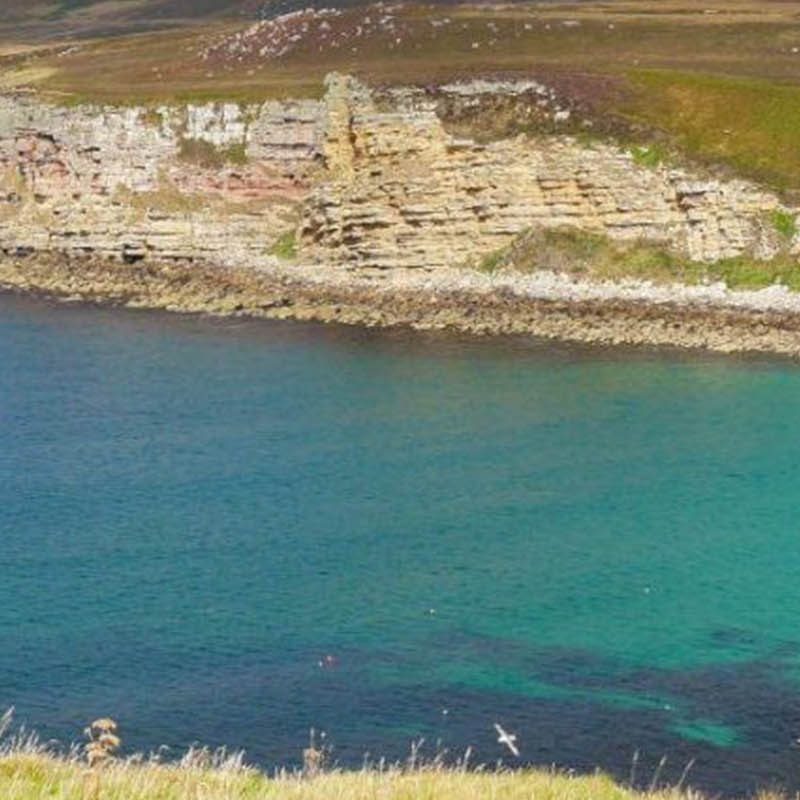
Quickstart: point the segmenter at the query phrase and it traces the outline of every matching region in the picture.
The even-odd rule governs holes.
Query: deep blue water
[[[0,707],[16,706],[18,721],[67,742],[96,714],[118,717],[128,750],[203,744],[247,749],[248,759],[268,766],[296,763],[311,727],[325,731],[341,764],[360,764],[365,756],[403,758],[418,737],[458,754],[471,744],[477,763],[505,757],[491,729],[495,720],[518,734],[524,762],[609,771],[625,779],[638,749],[637,781],[648,783],[662,754],[668,756],[662,779],[674,782],[692,757],[691,782],[726,794],[746,792],[758,784],[800,785],[800,582],[800,366],[790,361],[569,347],[523,339],[480,341],[441,335],[376,332],[291,323],[231,322],[55,305],[0,296]]]

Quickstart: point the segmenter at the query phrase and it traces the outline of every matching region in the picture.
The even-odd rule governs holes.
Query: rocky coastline
[[[486,269],[485,265],[527,231],[567,229],[621,243],[652,243],[698,265],[750,255],[760,260],[800,254],[800,213],[763,188],[741,180],[723,181],[665,164],[643,165],[623,146],[564,135],[522,134],[485,143],[450,131],[451,119],[477,114],[499,94],[511,97],[521,113],[564,114],[553,91],[535,82],[447,84],[432,92],[410,87],[384,95],[349,76],[332,74],[323,99],[271,101],[246,107],[231,103],[152,108],[58,107],[32,97],[0,95],[0,289],[67,299],[202,314],[235,315],[489,334],[523,334],[570,341],[800,355],[800,296],[777,284],[758,291],[731,291],[722,284],[693,285],[578,279],[567,271]]]
[[[134,309],[154,309],[206,315],[314,321],[371,327],[450,331],[476,335],[528,335],[557,340],[605,345],[662,346],[733,353],[756,352],[800,356],[800,297],[779,287],[754,292],[734,292],[718,287],[659,287],[644,283],[606,284],[560,280],[555,276],[487,276],[468,270],[409,271],[404,275],[375,271],[361,273],[340,269],[264,268],[259,270],[176,262],[128,264],[97,259],[79,259],[48,255],[0,260],[0,291],[23,293],[65,301],[99,303]]]

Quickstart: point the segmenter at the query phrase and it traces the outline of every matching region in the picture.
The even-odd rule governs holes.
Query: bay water
[[[127,749],[177,754],[193,743],[246,749],[248,760],[268,768],[296,765],[313,727],[342,766],[407,757],[414,741],[429,758],[443,750],[454,760],[471,747],[473,763],[544,764],[582,771],[600,768],[639,784],[681,780],[724,795],[744,794],[758,785],[800,787],[800,466],[800,366],[791,360],[568,346],[525,338],[485,340],[442,334],[375,331],[309,324],[207,319],[54,304],[2,295],[0,302],[0,707],[16,706],[16,718],[48,739],[70,742],[95,715],[118,718]],[[519,761],[496,741],[495,722],[518,735]]]

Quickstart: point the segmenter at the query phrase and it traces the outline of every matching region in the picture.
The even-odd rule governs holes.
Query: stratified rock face
[[[378,104],[370,91],[351,77],[332,75],[323,100],[272,102],[245,107],[229,103],[152,110],[89,107],[61,108],[23,97],[0,97],[0,252],[44,251],[87,254],[126,259],[173,259],[255,265],[284,233],[300,229],[300,257],[323,264],[373,268],[454,266],[472,263],[509,242],[518,233],[534,226],[575,226],[621,239],[649,239],[669,244],[696,260],[713,260],[751,250],[769,255],[773,235],[763,216],[780,205],[775,197],[743,182],[698,181],[679,171],[638,167],[628,153],[609,145],[586,146],[567,136],[519,137],[485,145],[449,136],[429,99],[419,90],[398,91]],[[547,88],[528,82],[520,87],[481,81],[440,87],[437,95],[471,103],[484,92],[511,94],[520,90],[552,106]]]
[[[322,104],[313,101],[270,103],[243,109],[234,104],[213,104],[176,109],[59,108],[22,98],[1,98],[0,103],[0,247],[6,251],[51,250],[130,258],[222,259],[246,261],[265,252],[271,242],[296,223],[297,207],[309,191],[314,163],[318,160]]]
[[[743,182],[693,181],[683,171],[637,167],[629,153],[608,145],[586,146],[569,137],[518,138],[484,145],[451,137],[429,105],[415,108],[406,96],[400,111],[378,111],[363,89],[350,78],[331,76],[328,81],[329,124],[323,149],[330,163],[330,179],[315,189],[306,207],[303,238],[322,260],[331,258],[369,267],[433,267],[475,262],[479,257],[508,243],[511,237],[532,226],[573,226],[624,239],[647,239],[671,245],[696,260],[715,260],[751,249],[768,255],[773,235],[763,223],[763,215],[779,205],[777,198]]]

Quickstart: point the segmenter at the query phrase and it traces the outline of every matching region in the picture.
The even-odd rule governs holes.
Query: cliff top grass
[[[772,0],[710,0],[702,5],[671,0],[633,0],[613,3],[569,2],[466,5],[401,5],[392,10],[392,24],[379,25],[376,18],[386,12],[364,7],[346,9],[328,21],[336,35],[323,39],[304,30],[287,51],[242,58],[236,49],[215,59],[202,58],[209,45],[246,30],[256,17],[243,22],[238,3],[229,2],[233,18],[221,20],[215,15],[201,25],[187,19],[180,28],[108,37],[91,37],[79,24],[72,35],[67,24],[59,26],[61,39],[36,40],[36,27],[0,24],[0,46],[38,45],[41,49],[6,64],[8,70],[24,62],[42,62],[58,73],[36,85],[41,89],[104,101],[129,103],[180,98],[249,96],[255,98],[319,93],[323,76],[331,71],[352,72],[376,83],[421,83],[487,73],[528,73],[539,69],[589,70],[624,75],[631,69],[656,68],[718,73],[794,81],[800,60],[792,48],[800,44],[800,28],[792,5]],[[187,4],[174,0],[161,5],[179,7]],[[90,9],[103,9],[108,3],[93,3]]]
[[[800,186],[800,85],[741,76],[714,75],[667,70],[637,70],[629,73],[630,82],[636,91],[619,106],[623,113],[664,133],[675,147],[708,164],[725,163],[736,173],[768,185],[797,198]]]
[[[282,46],[262,56],[258,50],[243,54],[236,49],[236,38],[254,23],[253,9],[242,2],[217,0],[194,6],[180,0],[160,1],[163,30],[104,36],[113,5],[106,2],[77,3],[75,10],[61,9],[60,39],[54,37],[52,15],[0,26],[0,89],[25,88],[62,103],[147,104],[197,102],[225,99],[249,103],[273,98],[322,96],[324,76],[331,71],[350,72],[375,85],[426,84],[477,76],[534,76],[550,83],[602,123],[596,128],[669,148],[694,159],[761,182],[796,200],[800,195],[800,23],[795,4],[770,0],[714,0],[701,4],[679,0],[636,0],[468,5],[404,5],[393,8],[391,26],[377,24],[379,12],[368,7],[348,8],[328,20],[332,33],[327,39],[298,27]],[[141,24],[147,2],[133,0],[127,7],[131,31]],[[202,7],[209,12],[200,25],[185,9]]]
[[[183,764],[171,766],[116,760],[99,769],[91,769],[78,762],[45,755],[24,753],[0,756],[0,795],[5,800],[43,800],[56,797],[60,800],[194,800],[363,800],[495,800],[677,800],[697,799],[699,794],[671,789],[643,793],[622,787],[603,774],[574,777],[542,770],[498,771],[469,771],[436,767],[408,770],[396,768],[381,771],[369,770],[324,772],[313,777],[287,773],[270,777],[253,770],[226,767],[204,768]],[[762,794],[760,800],[768,800],[774,796]]]

